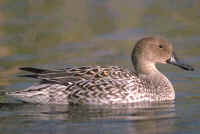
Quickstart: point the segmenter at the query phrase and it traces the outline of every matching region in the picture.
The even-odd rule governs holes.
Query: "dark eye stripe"
[[[159,45],[159,48],[163,48],[163,46],[161,45]]]

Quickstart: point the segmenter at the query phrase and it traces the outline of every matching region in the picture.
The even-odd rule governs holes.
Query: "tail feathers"
[[[33,74],[29,75],[18,75],[18,77],[25,77],[34,78],[38,78],[40,76]]]
[[[50,70],[42,69],[35,68],[31,67],[22,67],[18,69],[22,70],[34,73],[43,74],[41,73],[46,73],[50,72]],[[25,77],[25,76],[24,75],[24,77]],[[26,77],[27,77],[27,76],[26,75]]]

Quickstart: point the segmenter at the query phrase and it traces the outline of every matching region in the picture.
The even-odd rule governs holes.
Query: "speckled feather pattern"
[[[24,77],[29,77],[37,79],[41,82],[28,88],[24,90],[15,92],[7,93],[7,95],[13,96],[17,98],[26,102],[45,104],[93,104],[97,105],[106,104],[119,104],[132,103],[144,101],[148,101],[149,102],[173,100],[175,99],[175,92],[173,86],[169,80],[156,68],[156,64],[169,64],[174,65],[188,71],[194,71],[195,69],[191,66],[181,61],[176,55],[174,51],[171,43],[164,39],[159,37],[146,37],[137,41],[132,51],[131,57],[132,61],[135,71],[131,71],[127,69],[117,66],[93,66],[73,67],[69,67],[62,69],[55,69],[53,70],[33,68],[31,67],[23,67],[19,69],[26,71],[33,73],[32,74],[22,75]]]
[[[54,70],[42,70],[41,72],[33,71],[32,70],[33,74],[25,76],[32,77],[40,80],[40,84],[32,86],[25,90],[9,93],[8,94],[26,102],[48,104],[107,104],[111,104],[132,103],[142,101],[151,101],[174,100],[174,94],[173,90],[170,90],[169,84],[165,80],[161,80],[158,85],[152,84],[151,80],[147,79],[142,79],[137,76],[134,72],[122,68],[118,66],[100,67],[102,66],[88,66],[86,67],[76,67]]]

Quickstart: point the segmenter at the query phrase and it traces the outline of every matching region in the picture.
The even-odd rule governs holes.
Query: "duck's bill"
[[[189,65],[184,63],[178,59],[175,53],[173,52],[171,57],[169,57],[171,58],[167,60],[167,63],[178,66],[179,67],[185,70],[190,71],[194,71],[194,68],[193,67]]]

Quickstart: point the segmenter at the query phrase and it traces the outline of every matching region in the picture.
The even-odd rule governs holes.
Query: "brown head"
[[[132,55],[132,59],[135,69],[137,73],[148,74],[156,71],[155,64],[158,63],[166,64],[167,63],[171,64],[176,65],[186,70],[194,71],[192,70],[194,70],[191,66],[184,64],[178,60],[178,59],[173,51],[172,44],[170,43],[166,40],[160,37],[145,37],[137,42],[133,50]]]

